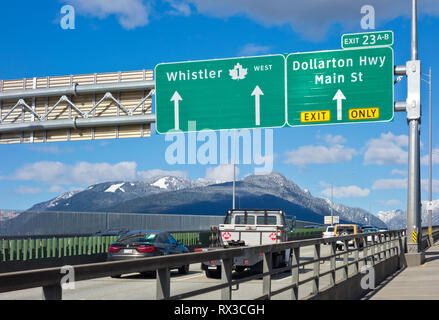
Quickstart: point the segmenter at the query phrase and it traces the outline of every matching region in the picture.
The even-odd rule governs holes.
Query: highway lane
[[[75,282],[75,289],[63,290],[63,299],[68,300],[155,300],[156,280],[154,275],[128,274],[119,279],[109,278],[111,277]],[[199,263],[190,266],[190,273],[182,276],[176,270],[171,271],[171,295],[181,294],[190,291],[209,287],[220,283],[219,279],[207,279]],[[232,292],[232,299],[250,300],[262,295],[262,279],[256,279],[239,285],[239,290]],[[0,300],[38,300],[42,298],[42,288],[34,288],[19,291],[0,293]],[[292,279],[290,273],[286,272],[272,276],[272,291],[291,284]],[[220,300],[220,291],[212,292],[189,298],[191,300]],[[313,256],[313,247],[302,247],[300,251],[301,261],[309,261]],[[299,299],[311,294],[312,284],[309,282],[299,287]],[[299,279],[303,280],[312,276],[312,264],[300,269]],[[271,299],[289,299],[291,295],[290,290],[273,297]],[[320,278],[320,289],[329,285],[329,275]],[[234,273],[232,278],[237,279],[252,275],[250,271],[239,273]],[[323,245],[321,249],[321,257],[329,255],[329,246]],[[323,272],[329,269],[329,260],[320,264],[320,271]],[[342,277],[342,269],[336,273],[336,281]],[[336,262],[337,266],[342,265],[343,260],[341,256]],[[354,272],[354,264],[349,269],[349,273]],[[352,253],[349,257],[349,261],[354,261]]]

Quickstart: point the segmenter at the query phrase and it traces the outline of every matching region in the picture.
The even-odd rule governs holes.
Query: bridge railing
[[[329,273],[332,277],[331,284],[335,285],[335,273],[342,268],[345,272],[345,278],[349,277],[347,268],[352,264],[356,265],[356,273],[360,272],[360,263],[369,261],[373,266],[378,261],[404,252],[404,230],[364,234],[342,237],[285,242],[278,244],[222,249],[204,252],[195,252],[186,254],[154,257],[124,261],[108,262],[73,266],[75,281],[80,281],[136,272],[156,271],[156,299],[181,299],[191,297],[215,290],[221,290],[221,299],[232,299],[232,287],[263,276],[263,289],[259,299],[269,299],[274,295],[289,290],[293,299],[297,299],[299,287],[306,282],[313,282],[314,294],[319,294],[319,278]],[[221,283],[210,287],[172,296],[170,290],[170,268],[188,264],[199,263],[212,260],[221,260]],[[62,299],[61,279],[64,275],[61,268],[51,268],[38,270],[8,273],[0,275],[0,292],[5,292],[37,287],[43,287],[43,296],[47,299]],[[232,280],[232,259],[246,254],[263,254],[263,273],[254,275],[243,279]],[[290,249],[292,254],[292,263],[287,267],[272,269],[271,265],[272,253],[286,250]],[[271,276],[287,271],[292,273],[293,282],[284,288],[275,291],[271,291]],[[314,258],[303,262],[300,258],[300,247],[314,246]],[[299,268],[308,265],[313,265],[313,276],[305,280],[299,281]],[[323,243],[329,243],[331,247],[331,254],[326,256],[320,256],[320,249]],[[330,261],[330,270],[323,272],[319,272],[319,266],[322,261]],[[336,241],[340,241],[345,244],[343,252],[336,252]],[[371,244],[359,245],[370,236],[374,239],[373,235],[377,235],[377,241],[373,240]],[[338,257],[343,257],[343,264],[337,267],[335,262]],[[348,242],[353,240],[355,244],[353,249],[349,248]],[[348,258],[349,254],[354,254],[355,260],[350,262]],[[360,257],[360,250],[366,253]]]
[[[0,237],[0,271],[2,262],[15,261],[26,261],[34,259],[57,258],[68,257],[82,255],[92,255],[106,253],[110,244],[117,240],[118,236],[103,236],[91,234],[67,234],[63,235],[43,235],[21,236],[6,236]],[[210,231],[196,231],[170,231],[171,235],[178,241],[190,248],[202,246],[207,247],[211,242],[212,235]],[[297,229],[293,232],[288,234],[289,239],[296,240],[317,237],[321,234],[323,229]]]
[[[232,299],[232,287],[238,287],[242,283],[262,277],[262,290],[256,299],[269,299],[278,294],[288,291],[291,299],[298,299],[301,286],[308,283],[312,283],[312,289],[309,297],[315,297],[329,289],[338,287],[343,282],[358,276],[363,266],[376,267],[389,261],[398,263],[398,268],[402,267],[400,258],[406,249],[406,241],[405,230],[396,230],[387,232],[367,233],[341,237],[285,242],[277,244],[220,249],[176,255],[154,257],[121,261],[79,265],[72,267],[75,281],[82,281],[92,279],[139,272],[156,271],[156,299],[180,299],[189,298],[209,292],[219,290],[223,301]],[[66,272],[61,267],[9,273],[0,275],[0,292],[5,292],[38,287],[43,287],[43,299],[62,299],[62,286],[61,281]],[[170,269],[184,265],[204,262],[212,260],[221,260],[221,279],[219,283],[208,287],[174,295],[171,294],[171,288]],[[262,274],[257,274],[239,279],[232,279],[232,259],[247,254],[261,254],[263,258],[263,267]],[[291,263],[285,267],[272,269],[272,253],[291,249]],[[280,289],[272,290],[272,276],[289,271],[292,281]],[[300,249],[309,246],[313,247],[313,258],[301,259]],[[306,266],[312,266],[312,275],[305,279],[299,278],[299,269]],[[330,276],[329,287],[323,288],[319,280],[324,276]],[[321,255],[321,249],[325,242],[330,249],[329,255]],[[329,270],[321,270],[321,264],[329,262]],[[337,246],[340,242],[344,245],[342,252],[337,252]],[[439,234],[439,230],[435,227],[434,234],[436,238]],[[337,279],[335,274],[341,270],[341,278]],[[355,271],[349,273],[351,265]],[[353,242],[353,249],[348,245]]]

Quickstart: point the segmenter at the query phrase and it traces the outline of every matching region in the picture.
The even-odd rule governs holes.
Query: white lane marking
[[[185,277],[181,277],[176,279],[173,279],[173,281],[181,281],[190,279],[200,277],[204,275],[202,274],[198,274],[194,275]]]

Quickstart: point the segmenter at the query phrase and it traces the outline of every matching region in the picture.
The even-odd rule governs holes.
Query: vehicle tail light
[[[118,247],[117,247],[110,245],[108,249],[108,252],[117,252],[121,249]]]
[[[143,253],[149,253],[154,251],[155,249],[155,247],[153,246],[145,246],[143,247],[137,247],[137,251]]]
[[[202,249],[196,248],[198,249],[194,249],[194,252],[201,252],[204,250]]]

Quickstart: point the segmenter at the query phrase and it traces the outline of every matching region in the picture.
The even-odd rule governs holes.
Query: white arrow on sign
[[[182,98],[176,90],[170,101],[172,101],[174,102],[174,106],[175,124],[175,130],[179,130],[179,101],[180,101],[184,100]]]
[[[335,95],[333,99],[333,100],[337,100],[337,120],[340,121],[342,120],[342,100],[346,100],[346,98],[340,89],[339,89]]]
[[[253,91],[251,95],[254,96],[255,96],[255,107],[256,121],[256,125],[259,126],[260,124],[260,96],[264,94],[258,85],[257,85]]]

